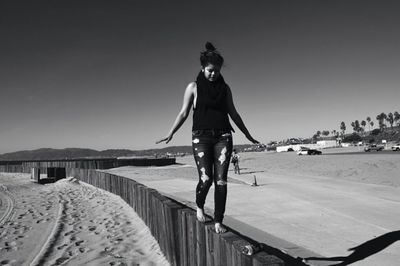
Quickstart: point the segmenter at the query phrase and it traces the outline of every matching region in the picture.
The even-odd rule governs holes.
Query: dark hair
[[[221,55],[216,49],[213,45],[212,43],[208,42],[205,45],[206,50],[202,52],[201,53],[200,58],[200,62],[202,67],[206,67],[208,64],[219,65],[217,66],[222,66],[224,62],[224,58]]]

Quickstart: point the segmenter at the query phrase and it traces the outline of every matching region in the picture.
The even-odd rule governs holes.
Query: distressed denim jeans
[[[199,181],[196,188],[196,203],[199,208],[203,208],[209,190],[213,182],[215,187],[214,198],[215,205],[214,212],[214,221],[221,223],[223,219],[225,210],[227,194],[227,175],[233,146],[232,141],[232,136],[230,130],[192,130],[192,145],[194,158],[197,166],[199,177]]]

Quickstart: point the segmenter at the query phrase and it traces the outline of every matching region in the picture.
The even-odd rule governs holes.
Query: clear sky
[[[0,153],[45,147],[56,148],[78,147],[102,150],[112,148],[143,149],[167,146],[154,144],[156,140],[166,135],[180,109],[186,84],[194,80],[200,68],[199,57],[206,41],[212,41],[225,58],[226,64],[222,72],[232,90],[236,107],[254,138],[264,143],[291,137],[310,137],[318,130],[339,130],[340,121],[344,121],[350,131],[350,122],[371,116],[374,120],[378,113],[400,111],[400,4],[396,1],[354,1],[350,0],[312,1],[176,1],[154,0],[64,1],[34,1],[0,0]],[[192,119],[191,115],[169,145],[190,145]],[[237,129],[233,139],[236,144],[248,143],[241,132]]]

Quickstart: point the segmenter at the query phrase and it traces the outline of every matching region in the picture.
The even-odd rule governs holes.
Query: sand
[[[53,184],[40,185],[32,182],[28,174],[12,174],[0,173],[0,265],[169,265],[162,253],[156,241],[151,235],[149,230],[129,205],[124,202],[120,197],[86,184],[82,183],[72,178],[61,180]]]
[[[263,152],[241,153],[240,165],[242,169],[242,175],[234,175],[232,165],[228,175],[228,197],[225,224],[257,240],[274,246],[294,256],[304,257],[312,253],[325,257],[350,255],[348,249],[385,234],[399,230],[400,218],[400,154],[389,151],[385,153],[364,153],[359,147],[324,150],[321,156],[299,156],[295,153],[279,153]],[[108,172],[125,176],[136,180],[165,194],[189,205],[194,206],[195,189],[198,177],[192,156],[177,158],[179,165],[163,167],[125,167],[107,170]],[[392,245],[377,253],[353,264],[367,266],[386,265],[390,266],[400,265],[400,241],[395,241]],[[213,199],[213,189],[211,189],[206,204],[206,212],[211,215],[214,206]],[[255,175],[259,186],[251,187]],[[330,263],[312,262],[316,265],[327,265]]]
[[[399,230],[400,218],[400,153],[350,153],[361,150],[357,148],[323,150],[322,156],[299,156],[294,153],[240,153],[242,175],[233,174],[232,165],[228,175],[228,197],[225,224],[261,242],[266,243],[292,255],[303,257],[316,254],[321,257],[346,256],[350,254],[348,249],[385,234]],[[157,244],[147,228],[128,205],[116,196],[88,185],[76,183],[74,179],[60,181],[54,184],[40,185],[31,182],[27,174],[0,174],[0,265],[168,265]],[[159,167],[122,167],[106,171],[128,177],[158,190],[162,193],[194,207],[195,187],[198,179],[192,156],[177,158],[178,165]],[[400,261],[400,241],[396,241],[381,251],[353,264],[357,266],[398,266]],[[206,204],[206,212],[212,215],[214,204],[211,188]],[[333,263],[313,261],[313,265],[326,265]],[[252,187],[255,175],[259,186]]]

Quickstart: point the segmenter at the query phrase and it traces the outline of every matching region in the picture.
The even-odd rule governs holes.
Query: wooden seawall
[[[87,183],[120,196],[123,200],[129,204],[148,226],[152,234],[158,242],[162,251],[171,265],[194,266],[201,265],[214,266],[230,266],[236,265],[253,266],[268,265],[272,266],[289,265],[305,265],[293,258],[270,247],[266,248],[249,238],[231,230],[223,234],[215,234],[213,223],[202,223],[197,221],[196,212],[192,209],[161,194],[157,191],[128,178],[99,171],[94,167],[118,167],[115,163],[104,161],[100,163],[91,161],[46,161],[34,162],[23,162],[20,166],[9,164],[0,165],[0,172],[31,172],[32,167],[43,169],[47,167],[65,167],[67,176],[76,178],[83,182]],[[253,255],[247,255],[242,252],[244,247],[250,244],[260,246],[261,250]],[[161,161],[160,164],[170,163],[172,161]]]

